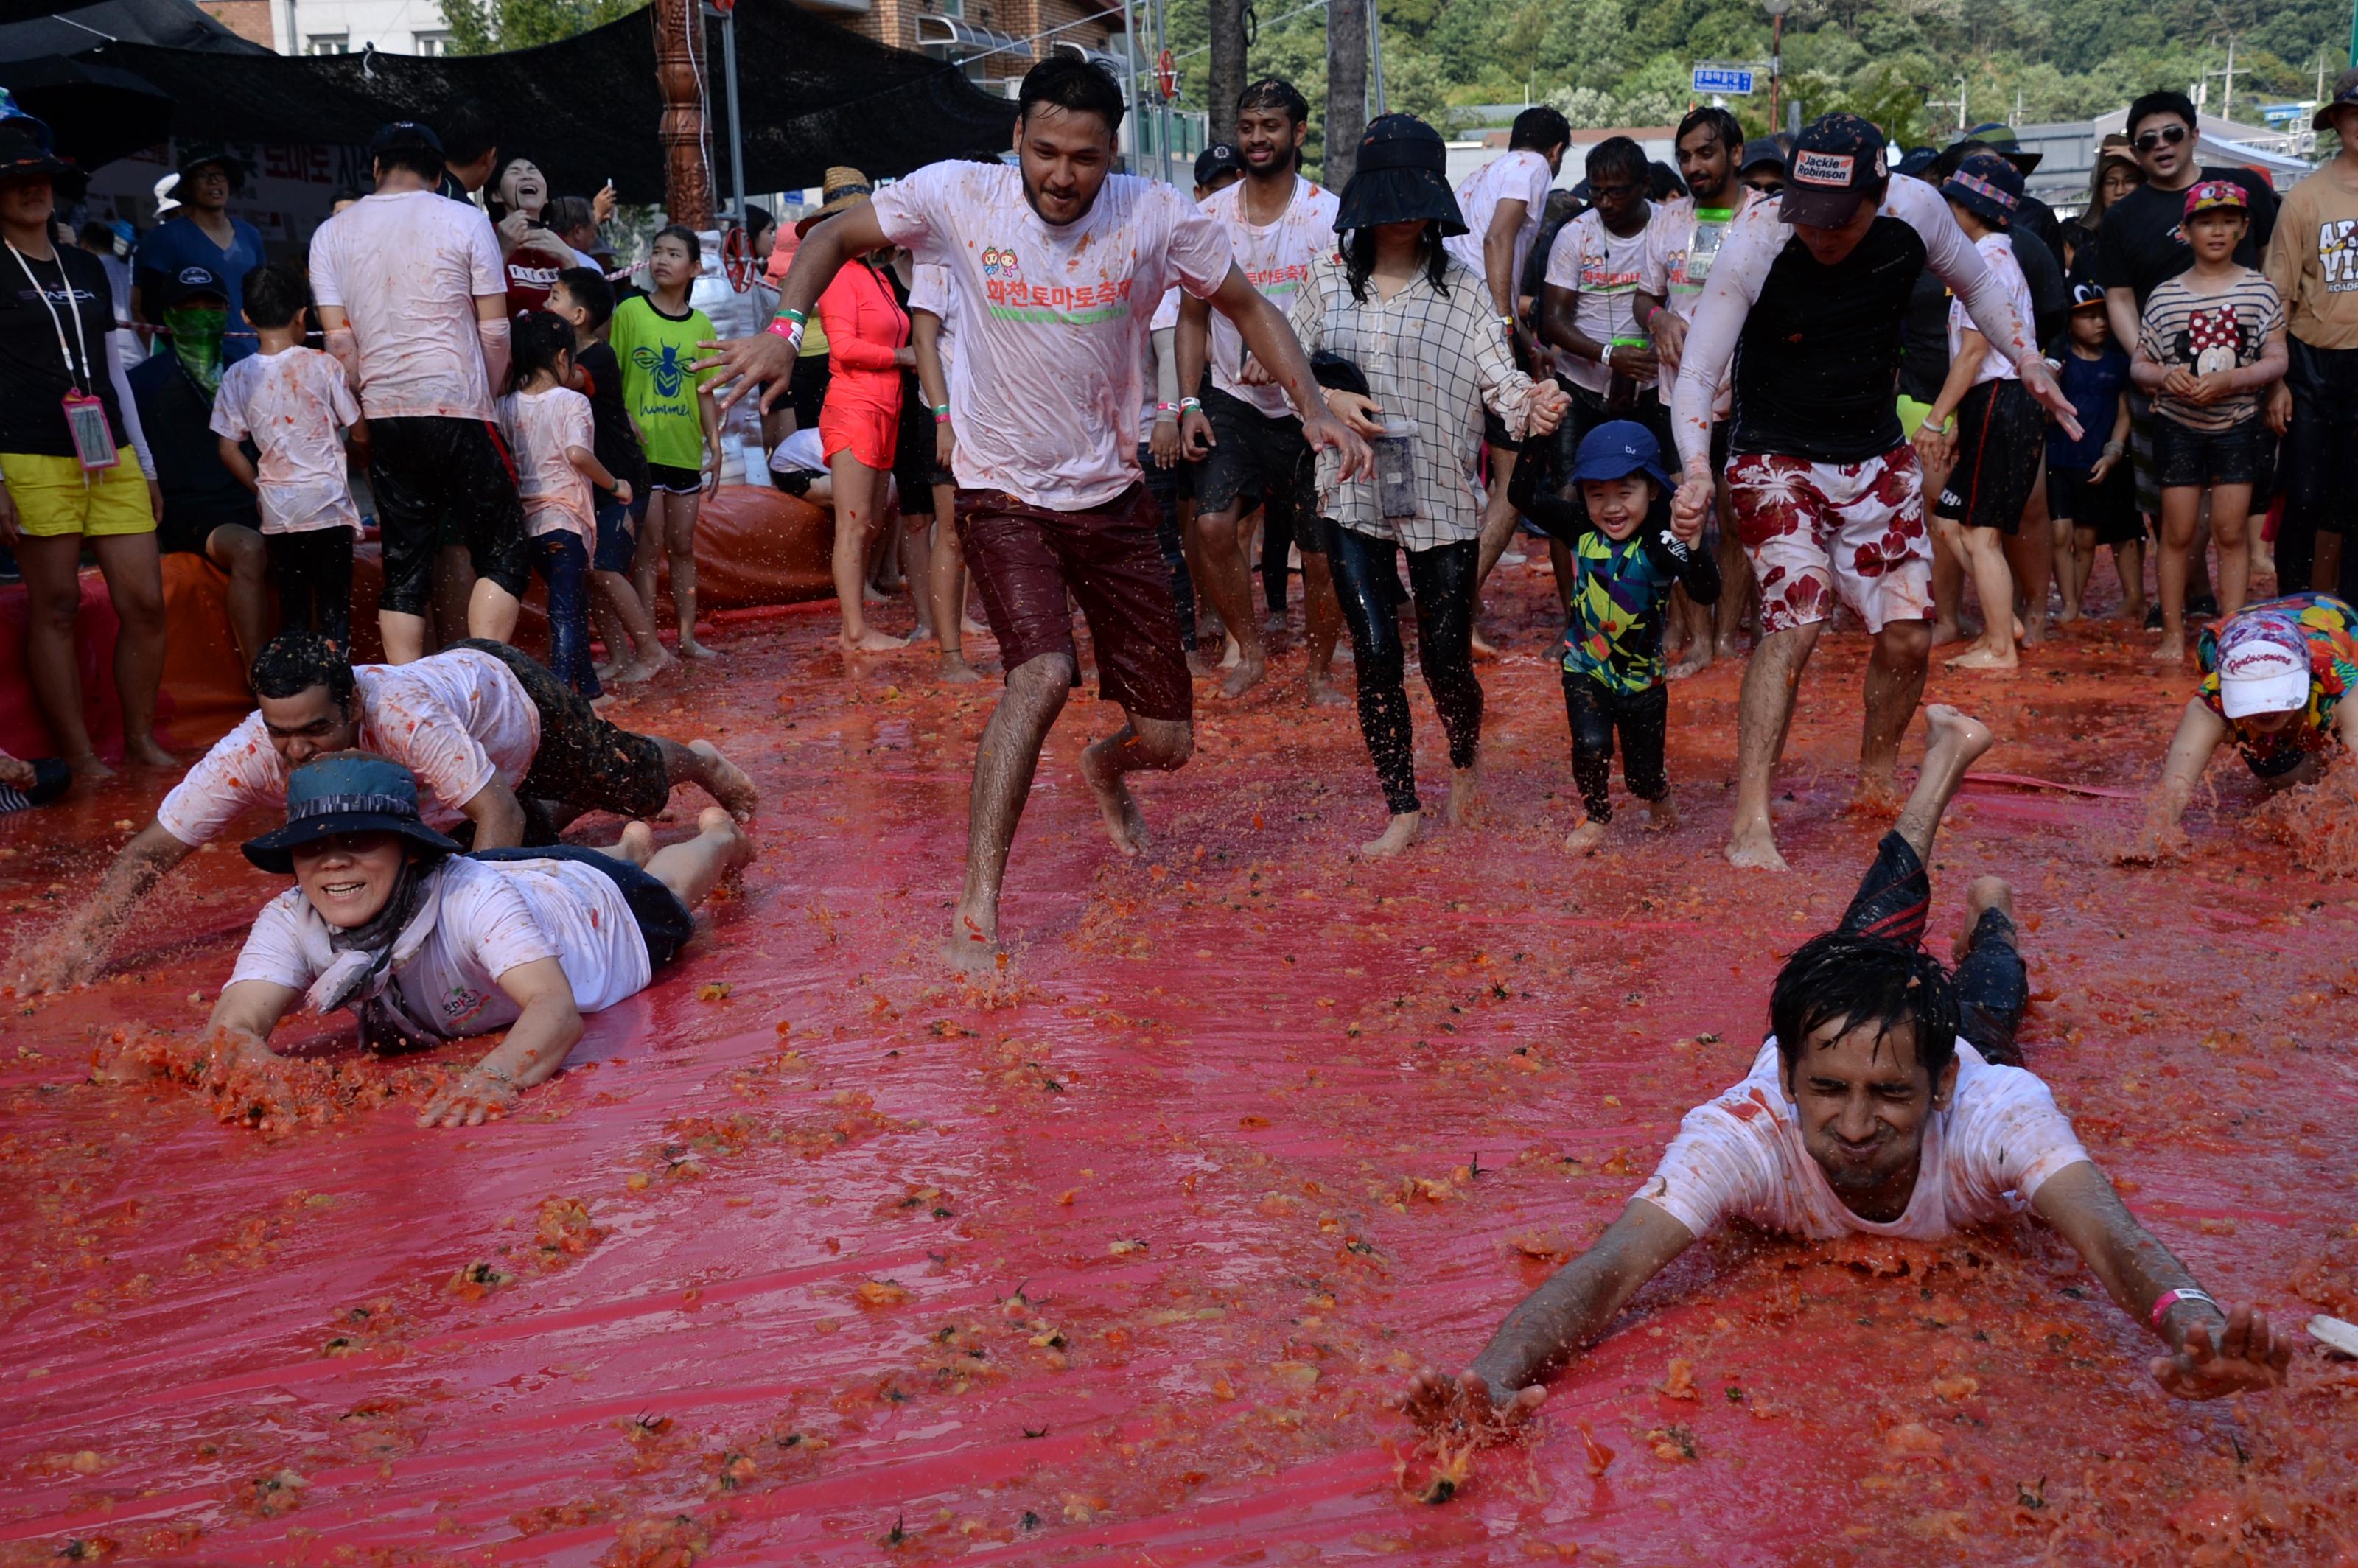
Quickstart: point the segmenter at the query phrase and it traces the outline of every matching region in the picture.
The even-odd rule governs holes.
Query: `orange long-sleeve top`
[[[817,308],[829,343],[831,377],[828,397],[846,396],[897,410],[903,381],[894,353],[910,342],[910,319],[885,279],[862,261],[845,265],[819,297]]]

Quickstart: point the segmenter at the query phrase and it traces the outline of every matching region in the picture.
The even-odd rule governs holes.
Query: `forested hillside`
[[[1785,26],[1786,90],[1812,114],[1839,108],[1868,114],[1904,143],[1931,140],[1937,127],[1954,127],[1960,76],[1971,121],[2013,118],[2029,122],[2090,116],[2158,84],[2184,89],[2226,64],[2226,34],[2235,35],[2234,117],[2256,122],[2260,103],[2310,98],[2320,61],[2328,82],[2347,59],[2351,0],[1797,0]],[[1385,69],[1390,105],[1440,120],[1455,105],[1552,100],[1579,125],[1664,124],[1687,108],[1690,63],[1699,59],[1766,60],[1770,22],[1757,0],[1381,0]],[[1284,73],[1323,103],[1325,9],[1298,0],[1257,0],[1259,38],[1249,53],[1248,74]],[[1169,0],[1171,30],[1186,89],[1200,92],[1206,76],[1206,31],[1204,0]],[[1766,97],[1736,104],[1750,129],[1765,128]],[[2208,113],[2222,109],[2223,82],[2211,77]]]

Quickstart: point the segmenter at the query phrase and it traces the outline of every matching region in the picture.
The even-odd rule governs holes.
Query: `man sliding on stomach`
[[[1498,1440],[1543,1402],[1539,1379],[1602,1335],[1638,1290],[1694,1241],[1730,1218],[1820,1240],[1854,1233],[1931,1240],[2029,1208],[2063,1235],[2123,1309],[2158,1334],[2169,1352],[2149,1361],[2153,1377],[2170,1395],[2199,1400],[2281,1385],[2292,1347],[2254,1306],[2222,1307],[2136,1218],[2087,1155],[2042,1081],[2016,1065],[2014,1034],[2028,994],[2005,881],[1986,876],[1972,884],[1954,974],[1920,950],[1931,892],[1925,866],[1942,816],[1968,767],[1992,742],[1985,728],[1950,707],[1925,709],[1930,734],[1922,772],[1894,831],[1887,834],[1841,926],[1803,945],[1781,969],[1770,996],[1771,1033],[1745,1080],[1688,1115],[1654,1173],[1594,1247],[1560,1271],[1516,1308],[1472,1364],[1457,1379],[1421,1370],[1399,1402],[1420,1424],[1483,1441]]]

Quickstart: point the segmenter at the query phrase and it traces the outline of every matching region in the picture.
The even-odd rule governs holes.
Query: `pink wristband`
[[[2151,1326],[2158,1332],[2169,1307],[2181,1302],[2199,1302],[2209,1305],[2215,1311],[2221,1311],[2217,1301],[2204,1291],[2193,1288],[2181,1288],[2166,1292],[2157,1299],[2150,1316]]]
[[[803,325],[781,317],[773,319],[765,330],[768,333],[785,339],[791,343],[798,347],[804,334]]]

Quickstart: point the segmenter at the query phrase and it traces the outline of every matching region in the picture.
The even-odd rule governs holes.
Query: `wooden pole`
[[[1207,133],[1210,143],[1234,142],[1238,102],[1246,82],[1247,55],[1243,16],[1244,0],[1208,0],[1209,45],[1210,56],[1206,87]]]
[[[713,194],[704,152],[706,107],[698,69],[703,49],[699,0],[656,0],[653,8],[657,77],[664,105],[659,134],[666,162],[665,210],[671,221],[702,232],[714,227]]]
[[[1347,183],[1355,169],[1357,150],[1368,121],[1368,8],[1361,0],[1347,0],[1328,6],[1327,49],[1327,98],[1325,124],[1323,183],[1334,190]]]

